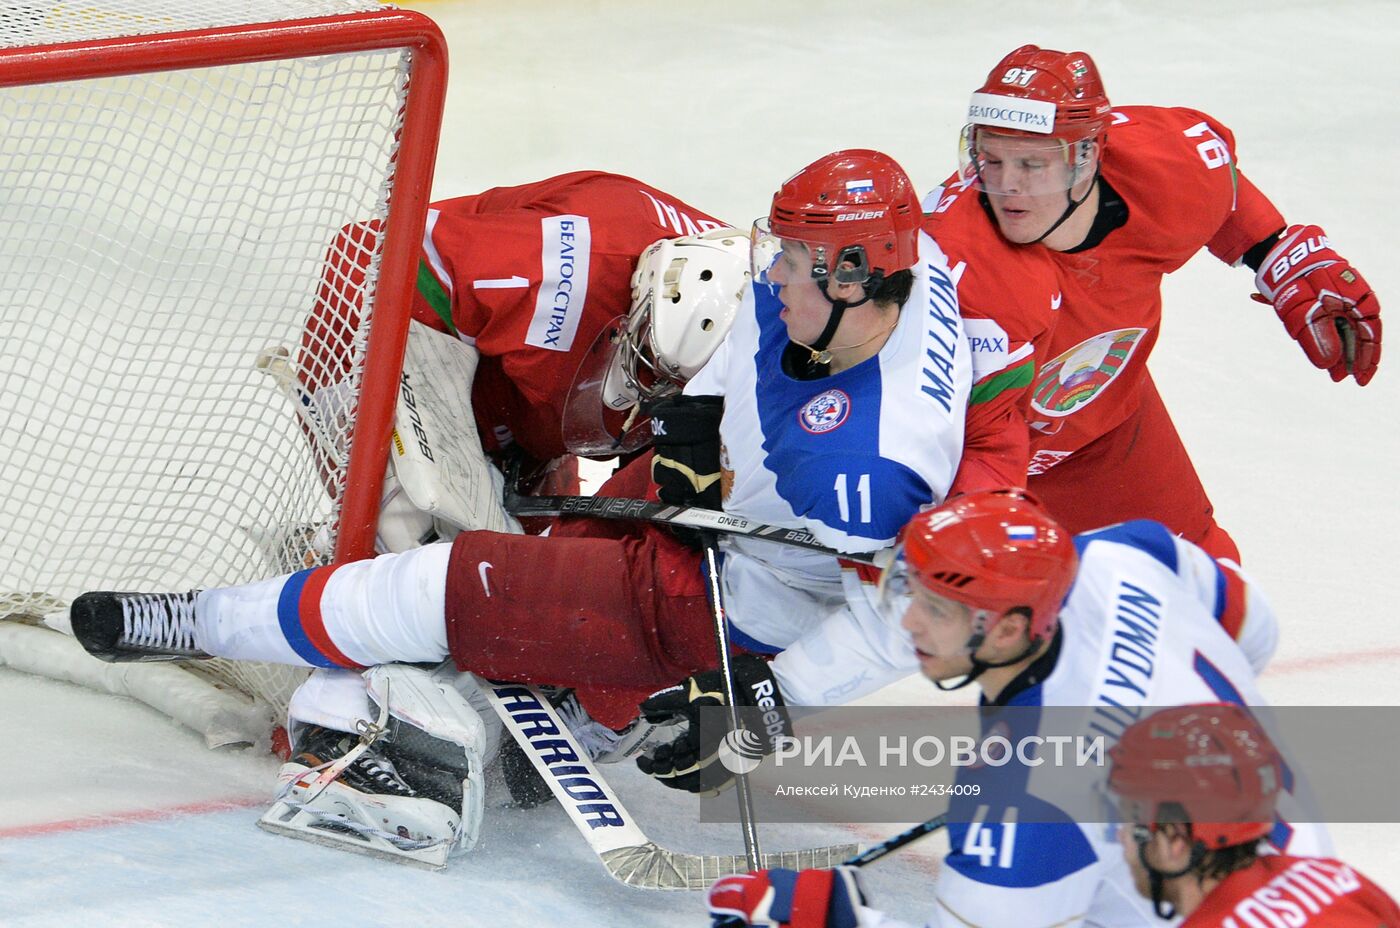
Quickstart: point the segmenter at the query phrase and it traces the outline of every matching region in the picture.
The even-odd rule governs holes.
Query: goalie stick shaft
[[[648,839],[598,771],[549,701],[533,686],[511,683],[495,684],[483,681],[482,689],[510,735],[514,737],[595,854],[614,878],[628,885],[644,889],[703,890],[721,876],[751,869],[745,855],[692,855],[669,850]],[[853,844],[846,844],[761,855],[761,867],[787,867],[797,869],[832,867],[858,850]]]
[[[292,403],[297,418],[305,427],[319,446],[328,463],[333,467],[341,466],[338,444],[328,424],[322,418],[312,396],[299,381],[289,359],[291,354],[285,347],[273,346],[261,351],[255,362],[255,367],[272,378],[279,389]]]

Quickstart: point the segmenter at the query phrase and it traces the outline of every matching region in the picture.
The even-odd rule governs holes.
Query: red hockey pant
[[[712,617],[698,555],[656,524],[583,518],[558,519],[547,536],[511,535],[482,531],[461,533],[455,540],[449,564],[446,591],[448,648],[457,666],[490,678],[574,687],[593,718],[618,728],[635,716],[638,703],[650,693],[717,664]],[[648,455],[634,461],[601,487],[598,495],[655,499]]]

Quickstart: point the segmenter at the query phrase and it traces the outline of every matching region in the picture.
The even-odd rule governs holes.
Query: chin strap
[[[1190,856],[1186,865],[1175,871],[1163,871],[1152,866],[1146,859],[1146,843],[1139,843],[1138,848],[1139,860],[1148,874],[1151,898],[1156,915],[1163,920],[1173,920],[1176,916],[1175,907],[1165,900],[1163,893],[1165,880],[1184,876],[1197,868],[1205,855],[1207,848],[1198,840],[1193,844]]]
[[[1046,238],[1060,227],[1089,197],[1096,187],[1099,179],[1099,171],[1097,165],[1093,180],[1083,197],[1077,200],[1072,199],[1067,192],[1068,205],[1059,218],[1040,236],[1029,244],[1038,244],[1043,242]]]
[[[795,344],[810,351],[809,365],[826,365],[831,363],[833,351],[847,350],[861,347],[875,340],[884,336],[895,328],[899,320],[897,316],[895,320],[887,327],[859,343],[828,348],[818,348],[796,340],[789,339]],[[830,339],[824,331],[823,337]]]
[[[862,284],[864,296],[860,299],[853,302],[833,298],[828,294],[829,277],[821,277],[817,282],[822,295],[832,306],[826,325],[820,334],[810,345],[799,342],[793,342],[810,351],[812,364],[827,364],[831,362],[830,343],[847,309],[860,306],[870,301],[883,279],[883,274],[874,271]],[[839,346],[836,350],[860,346]]]
[[[985,629],[980,629],[971,635],[964,646],[972,665],[971,670],[957,683],[945,686],[942,681],[934,680],[933,683],[940,691],[949,692],[964,688],[981,676],[986,670],[1014,665],[1031,656],[1041,644],[1041,639],[1030,639],[1021,653],[1007,660],[996,662],[984,661],[976,657],[975,653],[985,641]]]

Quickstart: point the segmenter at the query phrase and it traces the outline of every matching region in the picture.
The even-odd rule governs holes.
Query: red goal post
[[[235,5],[201,0],[54,0],[0,13],[0,414],[11,442],[0,453],[0,616],[39,616],[59,610],[82,589],[173,589],[238,583],[308,564],[371,556],[446,87],[446,41],[430,18],[363,0],[257,0]],[[300,383],[324,384],[326,359],[302,342],[340,230],[368,220],[385,229],[359,263],[371,270],[339,297],[359,307],[337,438],[341,455],[332,474],[300,424],[293,400],[254,364],[261,350],[284,345]],[[0,665],[92,682],[47,630],[0,621]],[[220,662],[213,673],[215,696],[255,701],[254,714],[277,716],[300,674],[269,667],[266,676]],[[154,690],[184,691],[159,669]],[[229,707],[209,710],[229,730]]]

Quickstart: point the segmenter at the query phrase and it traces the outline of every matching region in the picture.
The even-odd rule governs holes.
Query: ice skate
[[[361,720],[356,734],[315,725],[295,726],[292,758],[280,769],[278,797],[257,824],[270,832],[431,869],[445,868],[450,855],[471,849],[477,838],[482,811],[481,756],[482,727],[479,718],[454,690],[434,682],[426,671],[400,665],[387,665],[367,670],[370,699],[380,708],[377,721]]]
[[[71,606],[70,615],[73,634],[90,654],[105,661],[116,662],[207,659],[213,656],[198,648],[195,642],[195,599],[198,591],[179,593],[88,592],[76,597]]]
[[[444,868],[461,816],[449,806],[418,792],[405,779],[391,759],[376,746],[363,746],[358,735],[313,726],[300,734],[293,758],[281,768],[279,798],[257,823],[270,832],[434,869]],[[353,760],[338,764],[353,753]]]

